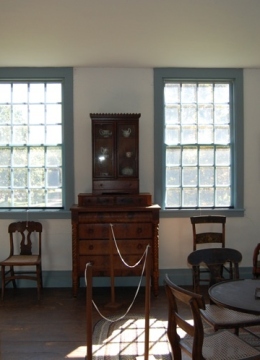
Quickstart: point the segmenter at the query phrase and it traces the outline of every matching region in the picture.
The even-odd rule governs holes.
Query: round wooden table
[[[230,309],[242,312],[253,314],[260,315],[260,298],[255,296],[257,287],[259,289],[258,296],[260,296],[260,280],[246,279],[242,280],[229,281],[221,282],[214,285],[209,288],[209,295],[212,301],[217,304]]]

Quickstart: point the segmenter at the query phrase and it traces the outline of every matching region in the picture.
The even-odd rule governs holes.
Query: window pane
[[[186,207],[196,207],[198,206],[197,201],[197,189],[183,189],[183,206]]]
[[[213,165],[214,161],[214,148],[212,147],[200,147],[199,150],[199,164],[202,165]]]
[[[46,102],[49,103],[54,103],[61,102],[61,93],[62,87],[61,89],[61,84],[53,84],[49,83],[51,84],[47,84],[46,89]]]
[[[5,192],[4,196],[0,197],[0,207],[8,206],[13,207],[62,207],[63,202],[62,175],[62,139],[63,125],[62,82],[42,81],[28,82],[11,82],[6,84],[0,81],[0,145],[0,185]]]
[[[27,124],[28,122],[28,109],[27,105],[13,105],[13,124]]]
[[[10,166],[11,160],[11,149],[2,147],[0,149],[0,165],[3,166]]]
[[[10,103],[11,101],[11,84],[0,84],[0,103]]]
[[[28,174],[27,169],[21,168],[14,168],[13,171],[13,186],[17,188],[18,187],[24,188],[28,186]]]
[[[197,148],[191,147],[193,148],[187,147],[183,149],[182,164],[185,165],[196,165],[198,164],[197,153]]]
[[[29,166],[44,166],[44,148],[42,147],[32,147],[30,148],[29,159]]]
[[[182,203],[181,198],[181,190],[178,188],[174,189],[167,189],[166,194],[166,206],[169,207],[181,207]]]
[[[13,103],[27,103],[28,99],[28,85],[26,84],[13,84]]]
[[[48,147],[46,151],[46,165],[49,166],[61,166],[62,164],[62,156],[61,147]]]
[[[200,167],[199,172],[199,185],[200,187],[207,186],[213,186],[214,184],[214,168],[212,167]]]
[[[200,188],[199,193],[199,206],[202,207],[213,207],[214,205],[214,192],[213,188]]]
[[[165,103],[176,103],[180,102],[180,85],[178,84],[166,84],[164,91]]]
[[[197,168],[195,167],[186,167],[184,168],[183,169],[183,186],[192,186],[190,185],[196,186],[197,182]]]
[[[29,102],[32,103],[43,103],[45,99],[45,88],[44,84],[40,83],[41,84],[30,84],[29,91]]]
[[[30,105],[29,108],[30,115],[29,119],[29,123],[32,124],[44,124],[45,120],[45,110],[44,105]]]
[[[178,126],[174,127],[168,127],[166,128],[165,139],[165,143],[169,145],[179,144],[180,142],[180,127],[176,127]]]
[[[169,166],[166,170],[166,182],[167,186],[180,186],[181,184],[181,172],[180,168],[169,168]]]
[[[223,204],[224,200],[216,195],[221,193],[224,186],[229,188],[231,184],[231,172],[230,125],[230,106],[229,99],[230,88],[228,83],[205,83],[193,81],[194,83],[165,83],[165,112],[166,174],[166,202],[168,207],[195,207],[199,206],[212,207],[218,206],[218,202]],[[230,201],[230,196],[225,195],[225,201]],[[216,146],[221,143],[226,146]]]
[[[0,168],[0,186],[3,187],[8,187],[10,183],[11,179],[11,170],[7,168]],[[0,194],[2,190],[3,189],[1,189]]]
[[[27,148],[25,147],[15,147],[13,150],[13,165],[16,166],[27,166],[28,159],[27,156]]]
[[[182,87],[182,102],[185,103],[192,103],[196,102],[197,92],[197,88],[196,84],[183,84]]]
[[[213,85],[211,84],[199,84],[198,87],[198,103],[209,103],[213,102]]]
[[[30,184],[29,184],[31,188],[36,187],[44,187],[45,185],[45,170],[42,168],[34,168],[30,170]]]
[[[165,109],[165,121],[166,125],[169,124],[179,124],[180,122],[180,106],[176,105],[177,106],[167,106]]]
[[[1,105],[0,103],[0,124],[10,124],[11,122],[11,107],[8,105]]]

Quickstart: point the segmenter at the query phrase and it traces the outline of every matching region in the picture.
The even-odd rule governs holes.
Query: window
[[[155,199],[165,212],[188,216],[197,211],[225,212],[242,215],[243,210],[243,73],[240,69],[154,69],[155,101]]]
[[[36,209],[45,211],[51,210],[53,216],[53,210],[67,211],[73,202],[73,175],[72,136],[73,132],[72,115],[72,69],[66,68],[36,68],[32,69],[22,68],[18,69],[2,68],[0,72],[0,188],[0,210]]]

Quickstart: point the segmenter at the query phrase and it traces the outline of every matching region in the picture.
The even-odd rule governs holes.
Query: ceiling
[[[253,68],[260,67],[260,0],[0,0],[0,66],[66,66],[109,67],[243,67]]]

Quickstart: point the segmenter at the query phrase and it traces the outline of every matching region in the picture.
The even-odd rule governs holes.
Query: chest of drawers
[[[95,196],[91,194],[79,194],[79,204],[71,206],[72,230],[72,252],[73,256],[72,260],[73,264],[72,274],[73,288],[73,295],[77,297],[80,277],[84,276],[84,272],[86,267],[86,263],[92,262],[93,276],[110,276],[109,238],[112,236],[112,226],[117,245],[120,253],[125,261],[130,267],[125,266],[121,259],[115,245],[113,248],[113,254],[114,276],[140,276],[142,271],[142,263],[136,267],[132,267],[141,257],[145,250],[147,245],[151,245],[152,267],[151,272],[152,288],[155,295],[158,295],[158,281],[159,275],[158,252],[159,243],[158,239],[159,217],[160,206],[156,205],[150,205],[151,198],[149,194],[132,195],[113,195]]]

